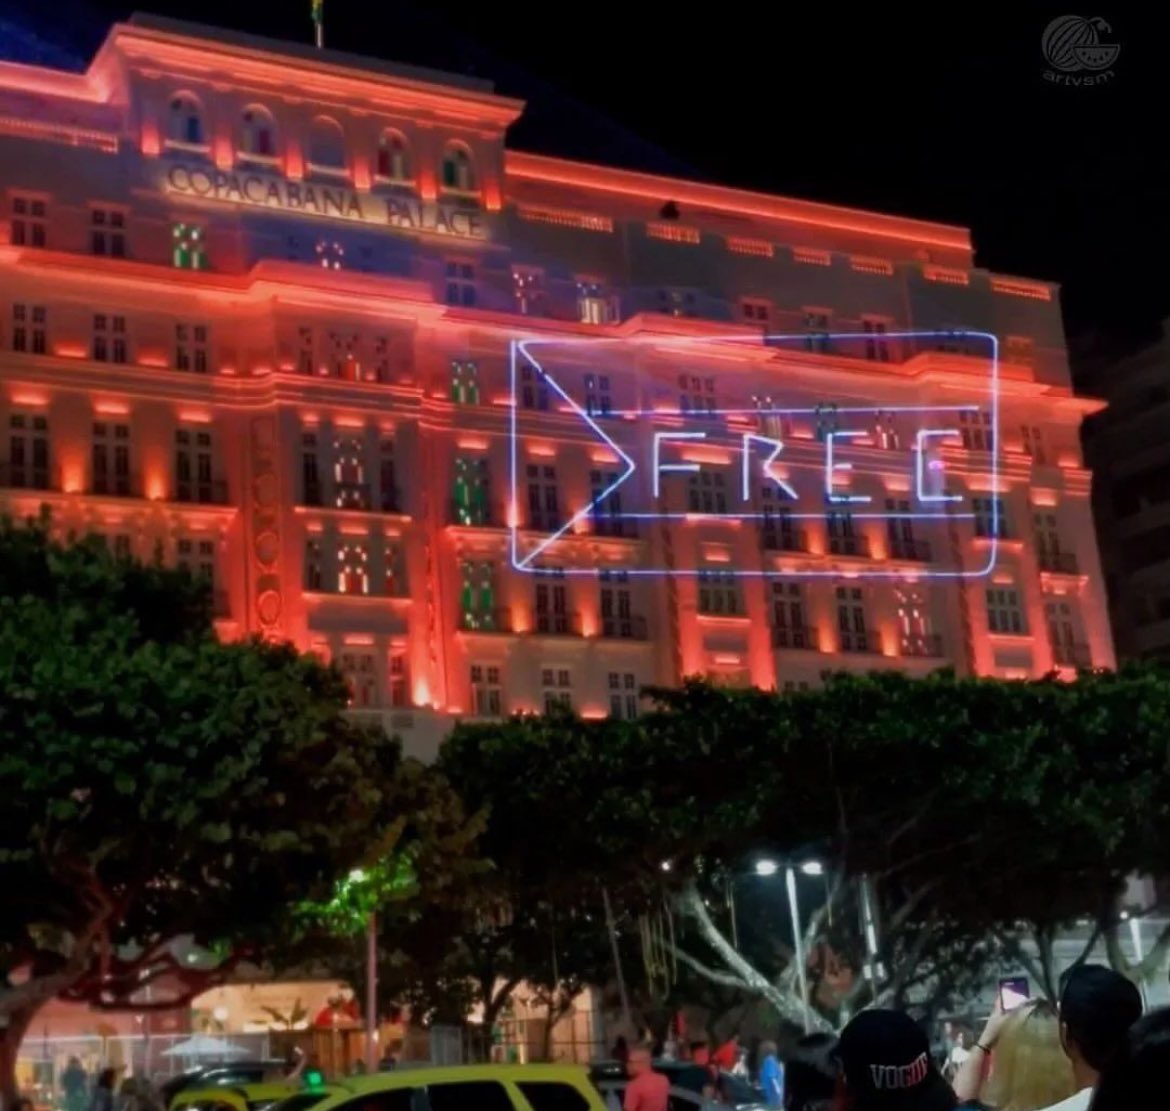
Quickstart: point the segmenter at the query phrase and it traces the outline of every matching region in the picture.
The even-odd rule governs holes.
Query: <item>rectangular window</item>
[[[997,497],[973,497],[972,502],[974,517],[974,528],[976,537],[990,537],[1007,538],[1010,534],[1003,498]]]
[[[716,414],[715,379],[711,377],[702,377],[684,374],[678,376],[679,394],[679,412],[690,415],[714,418]]]
[[[887,325],[885,320],[872,317],[863,317],[863,331],[865,335],[865,356],[869,361],[890,362],[890,357],[889,343],[886,337]]]
[[[695,291],[681,288],[664,288],[657,291],[657,311],[679,318],[693,318],[697,316]]]
[[[806,650],[818,648],[816,630],[808,626],[805,600],[802,586],[798,583],[772,582],[773,640],[777,648]]]
[[[911,515],[911,508],[909,500],[886,499],[887,523],[887,535],[890,557],[903,560],[929,562],[932,557],[929,543],[914,537],[914,521]]]
[[[804,345],[806,351],[823,354],[829,352],[831,344],[829,329],[830,325],[830,317],[828,312],[818,309],[804,309],[803,328],[805,336]]]
[[[542,411],[547,411],[549,407],[549,390],[546,376],[543,371],[525,362],[522,366],[520,372],[521,389],[520,394],[520,403],[522,408]]]
[[[130,428],[125,424],[100,421],[93,424],[92,453],[92,493],[120,496],[131,496],[130,457]]]
[[[43,306],[13,303],[11,346],[13,351],[40,354],[47,354],[47,309]]]
[[[451,401],[458,405],[478,405],[480,401],[480,394],[477,365],[473,362],[454,360],[451,365]]]
[[[595,325],[602,325],[615,322],[617,317],[613,299],[602,284],[586,279],[579,279],[577,283],[577,300],[578,318],[580,322]]]
[[[476,717],[502,717],[503,697],[500,668],[496,665],[484,664],[471,664],[470,670],[471,704],[472,714]]]
[[[447,260],[445,264],[445,295],[446,303],[454,306],[473,307],[476,303],[476,281],[474,264],[460,260]]]
[[[1033,461],[1036,465],[1044,465],[1048,462],[1042,430],[1038,427],[1025,425],[1021,426],[1022,446],[1024,453],[1032,457]]]
[[[698,611],[702,614],[721,616],[738,616],[743,612],[736,577],[731,571],[715,571],[705,570],[699,572],[698,583]]]
[[[378,705],[376,656],[372,651],[360,652],[350,650],[342,653],[339,662],[341,672],[351,692],[350,705],[356,707],[368,707]]]
[[[766,327],[770,323],[771,305],[769,301],[759,298],[742,298],[740,302],[741,318],[745,323],[759,325]]]
[[[942,638],[932,631],[932,624],[925,594],[916,588],[898,588],[895,592],[897,600],[897,623],[900,655],[912,657],[941,657],[943,653]]]
[[[216,484],[213,478],[213,447],[211,430],[205,426],[185,426],[175,430],[175,499],[181,502],[222,503],[227,498],[217,496]]]
[[[1037,560],[1040,570],[1053,573],[1076,574],[1078,570],[1077,560],[1073,554],[1063,549],[1055,513],[1033,513],[1033,520]]]
[[[91,253],[95,255],[123,258],[127,257],[126,226],[126,213],[118,209],[92,208],[90,212],[90,235]]]
[[[645,639],[647,635],[645,618],[633,614],[631,589],[628,572],[603,570],[600,574],[600,613],[602,624],[602,635],[607,638],[628,639]]]
[[[980,451],[994,451],[994,439],[990,413],[982,410],[964,410],[959,413],[960,432],[963,445],[967,450]]]
[[[726,480],[722,472],[705,469],[690,475],[688,479],[688,511],[692,513],[713,514],[723,514],[727,512]]]
[[[871,651],[870,640],[866,625],[866,617],[863,593],[860,588],[838,587],[836,593],[839,650],[845,652],[866,653]]]
[[[407,659],[405,649],[393,649],[389,659],[390,705],[395,708],[404,708],[410,705],[408,694],[408,678]]]
[[[528,504],[528,524],[531,529],[541,531],[554,532],[561,527],[562,521],[559,504],[556,468],[550,465],[528,464],[526,468]]]
[[[303,432],[302,436],[301,453],[301,470],[302,504],[308,506],[319,506],[323,504],[318,438],[316,432]]]
[[[617,720],[633,720],[638,716],[639,706],[638,684],[635,673],[623,672],[609,672],[607,679],[610,707],[610,717]]]
[[[180,269],[207,270],[207,260],[204,228],[200,225],[186,222],[176,222],[172,228],[172,262],[174,267]]]
[[[327,336],[329,353],[329,366],[332,376],[341,380],[353,382],[362,380],[361,363],[359,355],[360,337],[358,333],[346,333],[330,331]]]
[[[901,446],[901,441],[897,419],[892,412],[880,411],[874,417],[874,439],[877,446],[884,450],[897,451]]]
[[[541,672],[542,701],[545,713],[572,709],[572,686],[570,670],[561,668],[543,668]]]
[[[369,511],[372,507],[370,487],[366,479],[364,440],[360,435],[343,435],[335,438],[333,445],[333,475],[334,503],[337,508],[364,510]]]
[[[1018,592],[1015,588],[987,588],[985,592],[988,618],[988,630],[993,633],[1016,635],[1025,635],[1027,630]]]
[[[298,336],[297,353],[297,372],[306,375],[313,375],[317,371],[315,355],[315,337],[313,328],[308,326],[299,326],[297,332]]]
[[[453,489],[453,523],[466,526],[489,527],[493,522],[491,508],[488,460],[482,457],[459,456],[455,461]]]
[[[514,302],[517,312],[526,315],[543,315],[545,308],[544,274],[542,270],[514,266],[512,270]]]
[[[1049,638],[1055,664],[1066,667],[1089,668],[1092,664],[1091,657],[1087,645],[1082,642],[1077,634],[1077,621],[1071,605],[1065,601],[1047,601],[1045,607]]]
[[[563,571],[545,571],[535,585],[534,591],[535,601],[534,612],[536,632],[544,634],[565,635],[575,632],[575,623],[567,609],[567,590],[564,580]]]
[[[760,488],[760,501],[762,512],[761,525],[761,543],[765,549],[780,551],[807,551],[806,533],[794,526],[788,498],[783,489],[769,481]]]
[[[587,373],[584,377],[585,410],[590,416],[610,416],[612,412],[612,399],[609,376]]]
[[[831,554],[839,555],[869,557],[869,547],[867,539],[857,533],[852,515],[848,513],[830,513],[825,516]]]
[[[612,489],[619,481],[620,476],[618,472],[611,472],[592,470],[590,474],[591,498],[592,505],[591,512],[594,533],[598,535],[617,537],[633,537],[637,535],[635,521],[623,519],[621,489]]]
[[[385,513],[400,513],[396,474],[393,438],[386,437],[381,440],[379,448],[379,503],[381,511]]]
[[[216,582],[215,567],[215,541],[206,539],[194,540],[184,538],[177,541],[177,565],[186,569],[194,577],[204,579],[213,590]]]
[[[386,540],[383,551],[384,568],[383,581],[383,593],[389,597],[404,597],[408,594],[401,549],[390,540]]]
[[[93,318],[92,345],[92,357],[95,361],[122,364],[127,363],[127,347],[126,320],[124,316],[116,315],[96,314]]]
[[[313,592],[321,592],[324,588],[324,572],[322,543],[317,539],[306,540],[305,551],[305,574],[304,578],[305,590]]]
[[[44,414],[15,412],[10,414],[9,422],[8,466],[7,485],[18,488],[49,490],[49,466],[50,458],[48,417]]]
[[[45,247],[47,242],[47,221],[46,202],[44,198],[20,194],[13,194],[10,203],[10,241],[13,246]]]
[[[208,349],[208,327],[202,324],[175,323],[175,369],[202,374],[207,373],[209,364]]]
[[[502,615],[495,610],[495,569],[493,563],[466,561],[462,565],[462,579],[460,605],[461,628],[474,631],[493,631],[502,628]]]
[[[338,546],[338,564],[337,593],[353,595],[368,595],[370,591],[369,558],[369,548],[365,542],[347,540]]]

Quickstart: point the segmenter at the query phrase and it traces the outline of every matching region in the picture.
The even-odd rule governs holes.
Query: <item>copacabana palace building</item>
[[[355,711],[381,716],[415,753],[430,754],[454,721],[569,705],[584,717],[636,714],[641,686],[702,674],[724,683],[790,690],[815,685],[828,670],[891,668],[1019,677],[1114,664],[1077,428],[1099,404],[1072,395],[1056,287],[977,268],[966,229],[506,150],[504,133],[525,107],[484,82],[153,18],[116,25],[84,74],[0,64],[0,503],[22,517],[47,505],[62,531],[102,533],[115,551],[183,563],[212,579],[220,634],[284,638],[337,663],[352,684]]]

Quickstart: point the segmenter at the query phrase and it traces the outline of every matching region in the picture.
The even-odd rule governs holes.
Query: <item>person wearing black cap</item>
[[[846,1111],[954,1111],[958,1100],[933,1061],[927,1036],[908,1015],[894,1010],[872,1009],[863,1011],[852,1019],[842,1032],[837,1049],[843,1079],[843,1106]]]
[[[1135,984],[1119,973],[1100,965],[1081,965],[1070,970],[1063,979],[1060,1003],[1061,1039],[1063,1047],[1072,1064],[1077,1091],[1072,1097],[1043,1111],[1087,1111],[1101,1073],[1124,1049],[1129,1029],[1142,1015],[1141,995]]]

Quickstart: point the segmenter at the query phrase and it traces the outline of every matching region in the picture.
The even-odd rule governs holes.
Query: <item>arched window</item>
[[[442,165],[442,188],[449,190],[463,192],[472,192],[475,187],[474,174],[470,154],[464,146],[452,145],[445,150]]]
[[[254,105],[246,108],[242,114],[240,150],[243,155],[265,158],[275,157],[275,127],[270,113],[262,106]]]
[[[410,175],[405,141],[400,134],[387,131],[380,138],[376,154],[376,176],[382,179],[399,182],[408,180]]]
[[[344,170],[346,165],[344,137],[341,126],[335,121],[327,117],[320,116],[311,121],[308,148],[310,166],[317,168],[331,170]]]
[[[167,134],[170,141],[183,144],[202,145],[205,141],[201,110],[199,104],[191,94],[181,93],[172,98],[169,109]]]

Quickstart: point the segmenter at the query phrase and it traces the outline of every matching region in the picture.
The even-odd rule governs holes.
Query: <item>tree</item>
[[[600,876],[631,918],[662,918],[655,948],[667,954],[671,981],[685,973],[768,1001],[783,1021],[822,1029],[841,1024],[857,1007],[875,1002],[937,1007],[971,989],[999,959],[1018,958],[1022,923],[1041,941],[1083,914],[1112,923],[1125,878],[1136,869],[1166,866],[1166,735],[1170,690],[1165,673],[1149,668],[1081,677],[1076,683],[959,679],[945,672],[917,681],[894,672],[833,676],[822,690],[788,697],[766,692],[719,690],[700,683],[655,693],[659,708],[634,723],[532,718],[456,731],[442,757],[462,766],[461,779],[492,805],[490,856],[511,852],[518,875],[545,876],[547,885],[593,892]],[[762,856],[791,861],[814,856],[826,866],[828,881],[799,880],[809,993],[801,995],[783,881],[753,879],[750,866]],[[880,948],[871,962],[859,918],[863,892],[868,892],[881,920]],[[727,908],[729,890],[743,904],[734,938]],[[556,837],[532,837],[532,830],[556,829]],[[1037,981],[1053,991],[1051,968]]]
[[[47,521],[20,527],[0,522],[0,794],[0,857],[4,878],[0,938],[0,1089],[6,1105],[15,1096],[13,1068],[18,1045],[40,1006],[55,996],[106,1009],[155,1010],[178,1006],[223,977],[245,956],[257,959],[282,935],[293,902],[323,895],[361,856],[371,832],[389,828],[399,809],[397,791],[404,773],[399,746],[381,733],[356,727],[344,714],[348,692],[339,674],[285,645],[218,642],[212,628],[206,587],[183,572],[114,559],[95,538],[67,546],[50,539]]]

